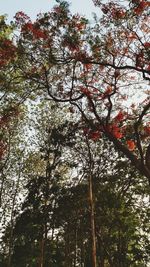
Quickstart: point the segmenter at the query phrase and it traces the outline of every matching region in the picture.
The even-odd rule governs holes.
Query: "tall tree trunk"
[[[14,183],[15,191],[13,196],[12,205],[11,215],[10,222],[10,232],[9,241],[8,256],[8,260],[7,267],[11,267],[12,249],[13,251],[13,236],[14,220],[14,214],[15,208],[16,198],[18,191],[20,181],[21,169],[20,164],[19,167],[19,169],[18,178],[15,186],[15,181]]]
[[[65,238],[65,266],[67,267],[71,267],[71,260],[70,247],[71,243],[70,245],[70,229],[69,224],[66,229]]]
[[[89,185],[89,197],[90,213],[91,231],[92,250],[92,267],[96,267],[97,265],[96,241],[95,221],[94,208],[93,188],[93,175],[92,171],[94,166],[94,161],[91,152],[90,144],[88,138],[86,138],[86,142],[88,150],[88,153],[89,169],[88,181]]]
[[[77,259],[77,244],[78,246],[77,241],[78,234],[77,230],[77,226],[75,229],[75,240],[74,253],[74,261],[73,266],[76,267]]]
[[[39,263],[39,267],[43,267],[44,265],[44,237],[43,235],[42,240],[40,240],[40,254]]]
[[[45,254],[47,239],[47,224],[46,221],[43,227],[43,235],[41,240],[40,241],[40,252],[39,263],[39,267],[44,267],[45,265]]]
[[[80,234],[79,232],[80,240],[79,238],[80,241],[80,245],[79,243],[80,249],[80,267],[84,267],[85,258],[84,247],[84,237],[82,223],[81,218],[79,223],[80,225],[79,230],[80,228]]]
[[[44,267],[45,265],[45,253],[47,241],[47,218],[48,220],[47,215],[48,217],[47,210],[47,198],[45,198],[44,203],[45,201],[44,206],[44,215],[43,213],[44,219],[44,224],[42,228],[43,228],[43,232],[42,239],[40,245],[40,256],[39,263],[39,267]]]
[[[96,240],[95,227],[95,223],[94,208],[93,191],[92,176],[90,173],[89,178],[89,197],[90,207],[90,211],[91,227],[91,232],[92,248],[92,267],[96,267],[97,266],[96,251]]]

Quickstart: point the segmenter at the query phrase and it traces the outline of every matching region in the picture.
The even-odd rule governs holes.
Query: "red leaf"
[[[81,92],[88,96],[91,96],[91,93],[88,88],[85,88],[81,86],[80,88]]]
[[[135,149],[135,142],[132,140],[127,140],[127,142],[126,142],[129,150],[132,151]]]
[[[146,135],[150,136],[150,126],[145,126],[144,129]]]
[[[150,48],[150,42],[145,42],[144,44],[145,48]]]
[[[101,133],[98,131],[93,132],[89,133],[89,139],[93,139],[91,140],[96,141],[101,137]]]
[[[122,121],[124,119],[124,115],[120,110],[119,112],[115,118],[115,121],[118,122]]]
[[[117,131],[118,132],[114,132],[114,136],[118,139],[120,139],[124,136],[123,135],[121,132]]]
[[[108,130],[110,131],[108,132],[111,132],[113,136],[117,138],[118,139],[122,138],[123,137],[123,133],[121,128],[120,128],[116,125],[111,125]]]

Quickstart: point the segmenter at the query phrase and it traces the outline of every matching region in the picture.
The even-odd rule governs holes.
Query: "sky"
[[[40,13],[41,12],[46,12],[50,10],[56,3],[55,0],[0,0],[0,15],[7,14],[8,16],[8,21],[14,20],[13,19],[13,17],[17,11],[22,11],[25,13],[34,20],[36,18],[36,14]],[[94,7],[92,0],[71,0],[67,1],[71,4],[70,8],[73,13],[78,13],[83,15],[87,15],[85,16],[90,19],[92,18],[92,12],[99,13],[98,9]]]

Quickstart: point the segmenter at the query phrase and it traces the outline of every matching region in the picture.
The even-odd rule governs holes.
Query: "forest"
[[[99,17],[94,13],[92,22],[80,14],[71,14],[70,5],[67,1],[56,0],[56,5],[48,12],[38,14],[34,22],[22,10],[14,15],[14,20],[8,24],[6,14],[0,16],[0,173],[0,267],[150,267],[150,261],[150,104],[150,2],[145,0],[106,1],[98,0],[92,1],[99,11]]]

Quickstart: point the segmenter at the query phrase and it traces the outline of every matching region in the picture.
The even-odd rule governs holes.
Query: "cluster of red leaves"
[[[61,44],[61,46],[68,48],[70,51],[70,52],[74,52],[74,55],[79,57],[82,59],[80,60],[84,60],[84,56],[79,53],[81,47],[83,42],[80,37],[81,37],[80,35],[83,30],[86,26],[86,20],[78,15],[73,15],[71,19],[68,18],[66,13],[64,13],[64,17],[62,13],[66,11],[61,10],[61,13],[60,11],[60,7],[57,7],[54,9],[57,14],[57,17],[59,14],[59,20],[61,15],[61,21],[63,24],[63,28],[65,24],[66,26],[67,24],[67,31],[64,35]],[[83,52],[82,52],[83,54],[85,53]],[[57,26],[58,28],[58,23]]]
[[[136,146],[134,141],[132,140],[127,140],[126,143],[129,150],[132,151],[134,150]]]
[[[98,2],[93,0],[94,3],[95,1],[95,5],[101,6],[100,7],[102,11],[107,17],[110,20],[116,20],[114,21],[121,19],[125,19],[127,14],[129,13],[127,9],[122,7],[117,2],[117,4],[111,1],[107,4],[103,4],[100,0],[98,4],[96,3]],[[133,14],[134,15],[140,16],[142,13],[150,7],[150,2],[145,0],[132,0],[132,8],[130,5],[130,10]]]
[[[137,37],[136,33],[132,32],[130,34],[129,32],[127,37],[128,41],[132,41],[137,39]],[[128,53],[128,48],[125,48],[124,51],[125,54]]]
[[[0,66],[4,66],[5,65],[10,61],[14,59],[16,55],[16,48],[14,44],[13,44],[11,40],[6,39],[2,39],[1,41],[0,39]]]
[[[30,19],[25,13],[21,12],[17,12],[14,18],[15,18],[17,26],[21,28],[21,32],[24,34],[25,34],[29,33],[33,35],[34,38],[39,39],[46,39],[47,37],[47,36],[46,32],[40,29],[36,22],[34,23],[32,23]]]
[[[144,129],[146,133],[150,136],[150,127],[146,126],[145,125]]]
[[[91,93],[89,89],[82,86],[80,87],[80,91],[84,94],[89,97],[91,96]]]
[[[72,29],[74,29],[81,32],[82,31],[86,28],[86,26],[85,19],[81,17],[77,14],[78,15],[74,15],[73,14],[72,19],[69,23],[69,27]]]
[[[110,131],[112,135],[118,139],[121,139],[123,136],[123,132],[121,128],[116,124],[112,124],[114,125],[109,125],[108,129],[109,131],[109,133]]]
[[[85,29],[85,24],[82,22],[77,22],[79,23],[75,23],[77,24],[75,25],[78,31],[83,31],[81,30]]]
[[[90,133],[89,134],[89,139],[93,139],[91,140],[96,141],[101,137],[101,133],[98,131],[94,131]]]
[[[150,42],[145,42],[144,45],[145,48],[150,48]]]
[[[114,124],[115,125],[111,125],[108,127],[108,131],[112,133],[111,134],[116,138],[119,139],[123,138],[125,134],[124,131],[125,133],[125,128],[123,127],[121,128]],[[126,143],[127,146],[130,151],[133,151],[136,147],[136,145],[134,141],[132,140],[127,140]],[[119,120],[122,120],[123,119],[123,115],[120,113],[121,114],[117,114],[119,115],[117,116]]]
[[[117,115],[114,118],[112,122],[112,124],[110,124],[107,128],[108,131],[111,132],[112,135],[118,139],[120,139],[124,136],[125,132],[125,127],[123,126],[121,127],[119,126],[122,121],[123,123],[124,118],[125,120],[126,114],[124,113],[125,112],[119,111]]]
[[[111,2],[107,4],[103,4],[101,9],[103,13],[108,15],[114,19],[123,19],[126,15],[126,11],[122,8],[119,7],[114,4],[114,3]]]
[[[119,112],[114,119],[115,123],[117,123],[123,121],[124,117],[125,119],[125,114],[121,111],[119,111]]]
[[[135,63],[136,67],[140,68],[144,68],[143,67],[148,70],[149,70],[150,66],[149,60],[147,56],[146,55],[145,53],[144,55],[144,51],[141,51],[135,55]],[[150,48],[150,43],[146,42],[144,45],[147,50]]]
[[[87,51],[81,51],[74,54],[74,56],[75,60],[83,62],[84,65],[87,60],[87,63],[90,59],[91,61],[91,59],[86,52]]]
[[[92,64],[88,63],[90,64],[86,63],[88,64],[84,64],[85,68],[85,69],[87,72],[91,70],[92,68]]]
[[[97,141],[101,136],[101,132],[99,130],[95,130],[95,131],[88,128],[84,128],[83,130],[84,134],[85,135],[90,139],[94,141]]]
[[[144,129],[144,134],[146,137],[150,137],[150,126],[145,126]]]
[[[126,13],[123,9],[117,9],[115,10],[116,9],[112,10],[112,13],[111,14],[114,19],[123,19],[125,17]]]
[[[133,2],[136,2],[136,7],[134,9],[134,13],[138,15],[142,14],[144,10],[150,6],[150,2],[149,1],[140,0],[136,1]]]
[[[77,40],[72,40],[74,39],[70,36],[65,36],[62,42],[62,46],[67,47],[68,47],[70,51],[79,51],[80,44],[79,40],[75,39]]]
[[[35,39],[42,39],[46,40],[47,38],[47,36],[46,31],[44,31],[40,29],[36,26],[36,23],[35,25],[30,22],[25,23],[22,27],[21,30],[21,31],[24,35],[25,34],[31,33]]]
[[[28,21],[30,21],[30,19],[24,12],[20,11],[19,12],[18,11],[14,17],[16,21],[17,25],[20,25]]]

